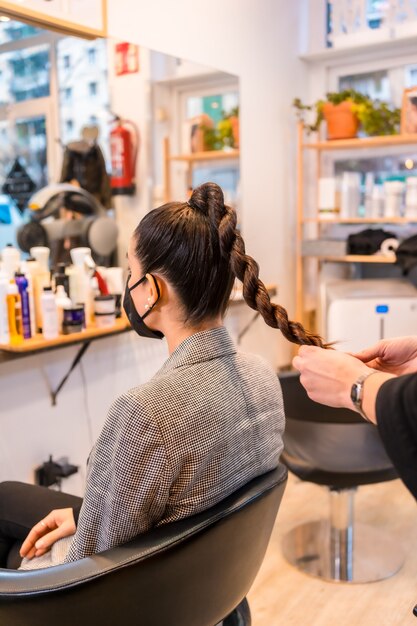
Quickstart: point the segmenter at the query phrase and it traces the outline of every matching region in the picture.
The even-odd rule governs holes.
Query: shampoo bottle
[[[7,291],[7,301],[8,317],[10,336],[10,344],[20,344],[23,340],[22,322],[21,311],[21,301],[17,285],[12,281],[8,284]]]
[[[16,273],[15,277],[15,281],[18,289],[21,301],[21,311],[22,319],[23,337],[28,340],[31,336],[31,330],[30,309],[28,287],[28,281],[23,273]]]
[[[21,267],[21,271],[25,276],[28,282],[28,286],[27,289],[29,301],[30,320],[31,336],[34,337],[37,331],[36,318],[35,308],[34,291],[34,276],[36,272],[38,266],[37,262],[33,259],[29,258],[29,259],[22,261],[20,267]]]
[[[19,271],[20,259],[20,251],[11,244],[7,244],[5,248],[3,248],[2,253],[2,267],[3,271],[8,275],[9,280],[14,280],[15,273]]]
[[[50,285],[49,256],[50,252],[49,248],[42,246],[39,246],[30,248],[30,254],[34,257],[38,264],[34,282],[35,315],[36,315],[37,330],[40,331],[43,325],[41,299],[44,287],[49,287]]]

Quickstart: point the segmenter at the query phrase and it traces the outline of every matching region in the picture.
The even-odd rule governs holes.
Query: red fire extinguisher
[[[135,175],[136,164],[139,147],[139,133],[137,127],[133,122],[116,117],[114,127],[110,132],[110,144],[112,168],[111,185],[113,195],[134,195],[136,190]]]

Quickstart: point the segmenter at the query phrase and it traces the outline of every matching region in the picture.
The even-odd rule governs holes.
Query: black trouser
[[[78,497],[42,487],[19,482],[1,482],[0,487],[0,568],[6,568],[9,553],[12,546],[18,541],[22,543],[34,525],[40,521],[54,509],[74,507],[82,504],[82,499]],[[20,562],[16,555],[9,567],[18,568]]]

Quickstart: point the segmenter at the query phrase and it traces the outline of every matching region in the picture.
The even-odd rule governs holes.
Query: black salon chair
[[[155,529],[124,545],[72,563],[35,571],[0,570],[0,624],[6,626],[89,626],[96,624],[104,626],[213,626],[224,621],[225,626],[246,626],[250,624],[250,614],[245,598],[262,563],[287,480],[287,470],[281,464],[277,469],[257,478],[211,509],[190,518]]]
[[[364,421],[357,412],[346,409],[335,409],[311,401],[300,382],[298,373],[288,372],[279,375],[283,393],[286,418],[286,430],[284,438],[284,451],[281,460],[299,479],[328,487],[330,495],[330,515],[327,519],[304,523],[290,531],[284,539],[283,548],[284,555],[289,562],[305,573],[327,580],[349,582],[369,582],[389,577],[399,570],[403,562],[403,556],[397,542],[380,529],[354,523],[354,495],[357,487],[397,479],[398,475],[386,453],[376,427]]]

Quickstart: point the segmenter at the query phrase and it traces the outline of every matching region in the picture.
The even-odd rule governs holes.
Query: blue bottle
[[[28,287],[28,282],[24,274],[20,273],[15,273],[15,281],[18,288],[21,300],[22,323],[23,329],[23,337],[28,340],[31,336],[30,308],[29,300]]]

